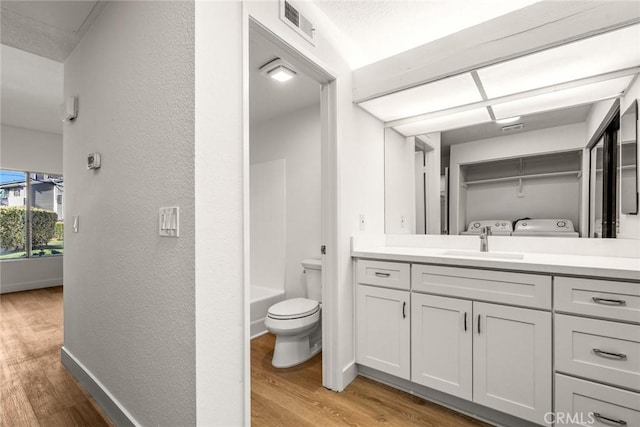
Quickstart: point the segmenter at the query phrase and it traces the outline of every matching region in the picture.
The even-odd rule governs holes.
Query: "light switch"
[[[163,207],[159,209],[159,235],[165,237],[179,237],[179,207]]]

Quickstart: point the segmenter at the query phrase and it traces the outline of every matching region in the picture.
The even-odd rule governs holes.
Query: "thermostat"
[[[101,161],[100,154],[98,153],[91,153],[88,155],[87,162],[87,168],[90,169],[97,169],[101,167]]]

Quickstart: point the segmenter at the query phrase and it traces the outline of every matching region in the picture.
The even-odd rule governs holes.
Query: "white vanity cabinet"
[[[473,401],[491,408],[540,424],[544,419],[544,415],[552,410],[552,344],[551,313],[542,311],[487,303],[474,302],[473,377]]]
[[[559,265],[555,258],[549,263],[537,255],[515,262],[442,258],[432,249],[425,249],[425,255],[418,255],[414,246],[403,249],[394,246],[388,253],[378,248],[355,251],[356,361],[362,374],[500,425],[531,425],[640,426],[640,272],[635,261],[616,259],[611,269],[605,256],[573,260],[575,265]]]
[[[413,382],[525,419],[538,423],[543,420],[544,414],[551,411],[552,401],[552,342],[551,313],[545,311],[418,293],[414,281],[412,299],[411,378]],[[482,279],[473,279],[473,273],[478,270],[447,269],[435,266],[413,265],[413,278],[423,277],[427,274],[442,275],[463,274],[466,278],[464,284],[470,288],[468,292],[477,296],[491,280],[491,272],[481,271]],[[510,279],[520,281],[510,284],[515,287],[530,275],[510,275]],[[493,280],[506,278],[498,271]],[[551,293],[549,277],[546,292]],[[457,293],[461,287],[457,287],[452,293]],[[474,290],[474,280],[478,282]]]
[[[356,362],[395,376],[406,379],[410,379],[410,319],[409,264],[362,260],[358,262],[356,275],[357,279],[356,292]]]
[[[466,300],[431,295],[412,293],[411,332],[412,336],[411,367],[411,380],[416,383],[442,391],[467,400],[472,400],[472,392],[473,380],[472,373],[473,363],[472,346],[473,302]]]
[[[573,425],[597,425],[640,426],[640,283],[580,278],[557,277],[554,284],[555,330],[555,411],[574,415],[584,420]]]

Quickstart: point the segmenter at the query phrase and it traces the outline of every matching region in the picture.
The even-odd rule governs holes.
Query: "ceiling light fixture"
[[[285,82],[290,80],[294,78],[297,74],[293,66],[289,65],[280,58],[277,58],[259,68],[262,74],[280,82]]]
[[[519,116],[515,116],[513,117],[505,118],[497,120],[496,119],[496,123],[501,124],[508,124],[513,123],[519,120],[520,120],[521,117]]]

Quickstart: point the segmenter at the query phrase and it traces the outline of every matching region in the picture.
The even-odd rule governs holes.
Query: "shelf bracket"
[[[523,179],[519,177],[518,182],[517,196],[518,198],[522,198],[524,197],[523,186]]]

